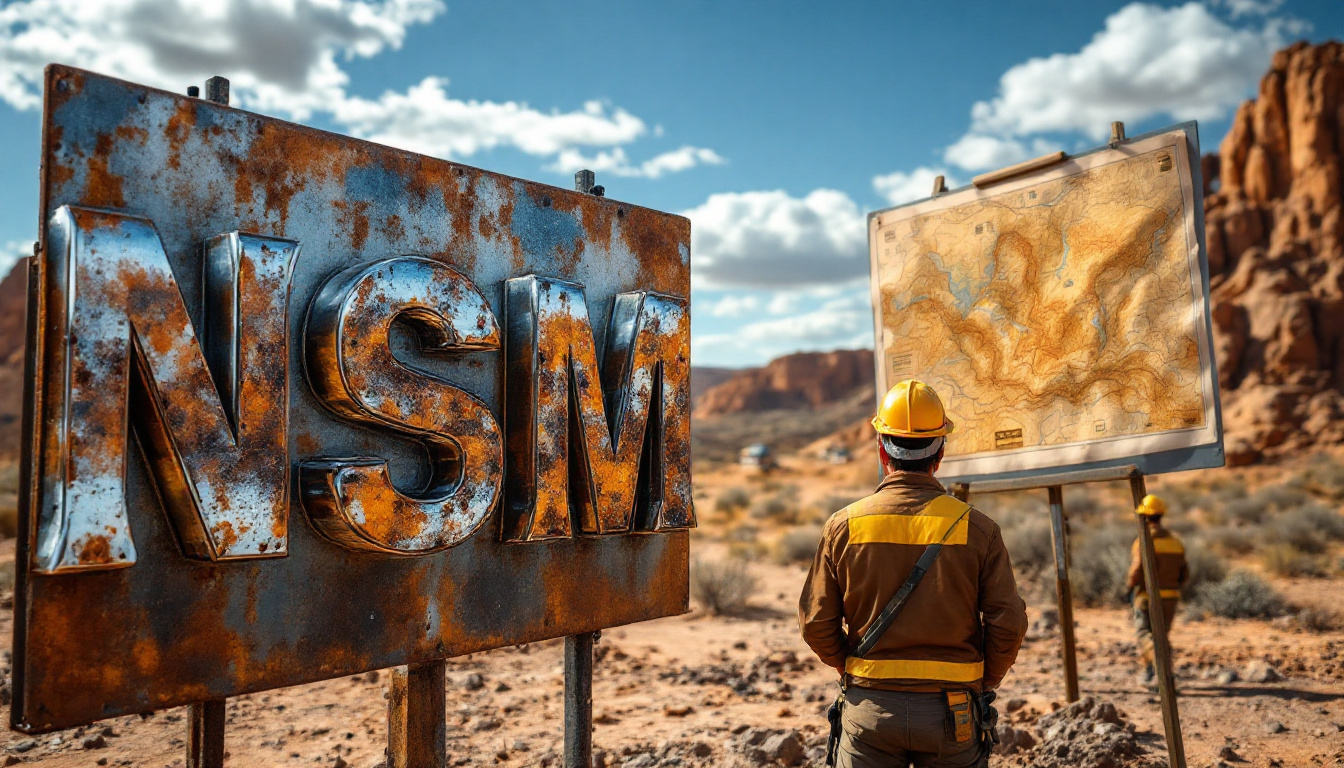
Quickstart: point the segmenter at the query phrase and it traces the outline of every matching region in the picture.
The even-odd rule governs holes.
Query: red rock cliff
[[[1344,44],[1332,42],[1316,46],[1300,43],[1278,53],[1260,84],[1258,97],[1241,105],[1216,161],[1204,165],[1219,177],[1205,182],[1218,190],[1206,199],[1206,217],[1212,288],[1212,310],[1230,463],[1247,464],[1263,456],[1298,452],[1313,444],[1344,442],[1344,248],[1344,223],[1341,219],[1341,167],[1344,156]]]
[[[872,391],[874,375],[872,350],[840,350],[822,353],[810,352],[794,354],[775,359],[764,367],[742,371],[728,380],[709,389],[695,402],[696,416],[707,417],[730,413],[802,408],[811,409],[846,398],[862,387]]]

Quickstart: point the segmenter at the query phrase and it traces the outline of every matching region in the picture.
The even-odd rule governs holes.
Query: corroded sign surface
[[[403,152],[64,67],[47,73],[43,152],[43,244],[30,278],[27,415],[16,621],[13,726],[34,733],[111,717],[571,634],[683,612],[688,604],[688,528],[692,527],[689,444],[689,223],[683,218]]]

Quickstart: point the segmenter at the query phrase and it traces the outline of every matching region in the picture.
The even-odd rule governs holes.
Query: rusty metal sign
[[[41,251],[30,274],[28,367],[12,725],[30,732],[584,632],[684,612],[688,604],[688,535],[695,522],[691,504],[689,438],[689,224],[684,218],[404,152],[62,66],[47,71],[43,145]]]

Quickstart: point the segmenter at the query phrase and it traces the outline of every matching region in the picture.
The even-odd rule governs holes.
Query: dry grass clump
[[[731,514],[746,507],[751,503],[752,497],[747,489],[737,486],[731,486],[722,490],[715,501],[715,511],[721,514]]]
[[[1183,597],[1188,600],[1193,598],[1199,589],[1205,585],[1220,583],[1226,579],[1229,569],[1226,561],[1211,549],[1193,543],[1186,548],[1187,564],[1189,571],[1189,579],[1183,590]]]
[[[756,499],[749,508],[749,513],[752,518],[771,521],[777,523],[793,523],[797,521],[799,509],[796,503],[796,496],[784,490],[774,495]]]
[[[1339,613],[1326,608],[1308,607],[1299,611],[1297,615],[1298,622],[1305,630],[1315,633],[1332,633],[1344,628],[1344,624]]]
[[[1321,578],[1329,575],[1329,566],[1326,558],[1303,551],[1289,543],[1277,543],[1264,548],[1260,554],[1262,563],[1269,572],[1282,577],[1291,578]]]
[[[784,565],[801,562],[811,562],[816,554],[822,531],[821,525],[810,525],[791,529],[782,536],[777,543],[774,552],[774,558],[777,563]]]
[[[1053,568],[1054,562],[1052,534],[1050,520],[1044,516],[1013,515],[1005,518],[1011,527],[1006,527],[1001,522],[1001,535],[1015,571],[1026,579],[1033,579]]]
[[[698,604],[715,615],[729,615],[740,614],[748,607],[750,600],[759,589],[759,581],[743,561],[727,560],[697,561],[692,565],[690,582],[692,595]]]
[[[1081,604],[1101,606],[1122,604],[1127,594],[1126,579],[1131,559],[1131,546],[1136,534],[1131,526],[1111,524],[1085,532],[1077,537],[1073,544],[1070,563],[1073,595]]]
[[[1236,570],[1222,581],[1204,585],[1196,591],[1194,605],[1214,615],[1226,618],[1271,618],[1282,614],[1286,609],[1286,603],[1275,590],[1256,574],[1243,570]]]
[[[18,499],[18,466],[16,462],[0,468],[0,538],[12,538],[17,535]]]

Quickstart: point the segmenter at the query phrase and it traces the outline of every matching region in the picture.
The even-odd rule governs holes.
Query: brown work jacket
[[[1179,599],[1182,587],[1186,584],[1189,578],[1189,570],[1182,543],[1170,531],[1159,525],[1150,525],[1156,557],[1160,597],[1166,600]],[[1131,563],[1127,579],[1127,586],[1132,589],[1137,587],[1139,594],[1146,594],[1141,556],[1140,540],[1136,538],[1132,546]]]
[[[865,659],[850,658],[850,652],[904,582],[929,542],[938,540],[965,507],[946,495],[942,485],[929,474],[897,471],[887,475],[875,493],[833,514],[828,521],[800,598],[799,621],[803,638],[822,661],[842,672],[856,685],[890,690],[933,691],[954,688],[990,689],[997,686],[1014,662],[1027,628],[1026,612],[997,523],[973,508],[953,530],[935,563],[910,596],[902,612]],[[944,496],[936,509],[928,505]]]

